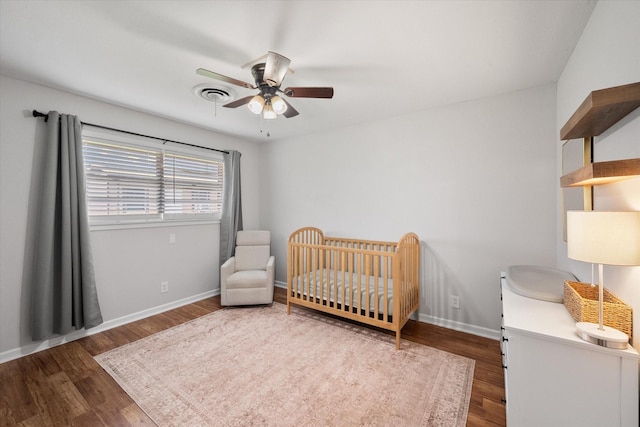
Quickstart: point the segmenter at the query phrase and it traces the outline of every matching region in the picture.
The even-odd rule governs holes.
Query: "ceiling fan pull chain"
[[[260,116],[260,133],[264,133],[263,132],[264,119],[262,113]],[[269,137],[270,137],[270,133],[268,129],[266,129],[266,136]]]

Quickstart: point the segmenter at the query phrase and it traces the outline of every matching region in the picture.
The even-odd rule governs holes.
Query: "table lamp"
[[[568,211],[567,216],[567,233],[568,257],[576,260],[598,264],[599,286],[599,323],[579,322],[576,325],[578,335],[584,340],[606,347],[622,349],[627,348],[628,336],[624,333],[614,328],[603,325],[603,264],[623,266],[629,266],[640,265],[640,212],[633,211],[623,212],[601,211]]]

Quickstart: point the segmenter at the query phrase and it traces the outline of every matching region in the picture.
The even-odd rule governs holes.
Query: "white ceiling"
[[[288,98],[301,115],[263,122],[272,140],[331,129],[546,84],[557,81],[578,40],[595,5],[595,1],[137,1],[0,1],[0,73],[255,141],[268,141],[259,119],[244,107],[228,109],[196,97],[193,87],[204,82],[216,86],[219,82],[195,74],[199,66],[253,84],[249,69],[240,66],[272,50],[290,58],[294,74],[287,74],[283,86],[334,86],[335,94],[333,100]],[[232,86],[238,99],[258,91]],[[81,111],[64,111],[81,116]]]

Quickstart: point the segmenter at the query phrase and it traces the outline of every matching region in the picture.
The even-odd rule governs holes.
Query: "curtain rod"
[[[120,132],[132,135],[163,141],[163,143],[169,142],[188,146],[203,149],[215,151],[227,154],[229,154],[229,151],[206,147],[197,145],[173,140],[166,139],[124,130],[114,128],[90,123],[85,122],[81,122],[82,124],[102,129]],[[33,117],[37,118],[40,117],[45,117],[45,123],[48,119],[48,114],[43,113],[38,111],[34,109],[32,112]]]

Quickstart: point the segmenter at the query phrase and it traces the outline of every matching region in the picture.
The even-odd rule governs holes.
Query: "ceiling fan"
[[[235,108],[247,104],[250,111],[256,114],[261,114],[264,119],[275,119],[280,114],[288,118],[296,116],[300,113],[278,94],[283,94],[289,97],[314,98],[332,98],[334,91],[332,87],[288,87],[282,90],[280,87],[287,72],[294,72],[289,68],[290,60],[277,53],[270,51],[265,55],[246,64],[242,68],[252,65],[251,70],[256,85],[248,83],[202,68],[197,69],[197,74],[249,89],[259,89],[259,94],[251,95],[223,105],[228,108]]]

